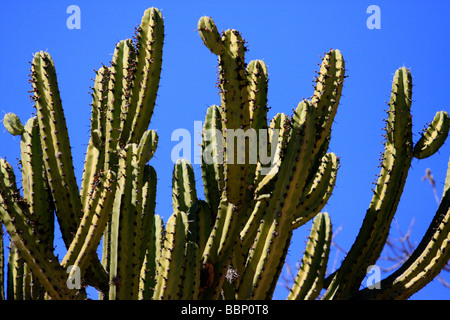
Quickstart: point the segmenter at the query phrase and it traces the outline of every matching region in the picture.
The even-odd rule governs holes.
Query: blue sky
[[[217,59],[203,44],[196,29],[198,19],[205,15],[212,17],[219,29],[237,28],[248,42],[247,62],[254,59],[264,59],[269,71],[269,118],[280,112],[290,114],[301,99],[312,95],[312,81],[322,54],[332,48],[341,50],[346,61],[347,77],[332,133],[331,150],[342,159],[334,193],[324,210],[329,211],[334,229],[342,228],[335,240],[344,250],[349,250],[359,230],[372,195],[372,183],[378,173],[379,155],[383,150],[382,139],[386,105],[390,95],[392,77],[397,68],[405,66],[411,69],[414,85],[412,106],[414,141],[418,140],[420,130],[441,110],[450,111],[450,102],[445,97],[450,85],[448,57],[450,29],[450,3],[445,1],[346,1],[323,1],[319,4],[311,1],[137,1],[129,2],[105,0],[89,1],[73,0],[69,1],[2,1],[0,5],[0,33],[3,45],[0,54],[0,112],[15,112],[24,124],[34,111],[27,92],[31,88],[28,80],[30,61],[35,51],[48,51],[54,59],[70,136],[76,173],[80,182],[86,147],[89,138],[90,88],[95,69],[110,62],[116,41],[131,37],[146,8],[153,6],[161,9],[165,20],[165,45],[163,55],[163,67],[157,104],[150,128],[158,131],[159,144],[152,163],[158,174],[157,213],[167,219],[171,213],[171,181],[172,169],[171,150],[178,142],[170,140],[172,132],[179,128],[188,129],[194,136],[194,121],[203,121],[207,106],[220,103],[216,83]],[[430,185],[420,179],[430,167],[436,180],[439,196],[442,191],[450,150],[448,142],[437,155],[423,160],[413,160],[403,195],[394,221],[406,232],[411,220],[416,219],[411,237],[418,244],[437,208]],[[0,157],[5,157],[14,165],[19,155],[19,140],[0,130]],[[300,259],[308,232],[309,224],[296,231],[287,259],[292,266]],[[450,299],[450,291],[435,280],[412,298],[419,299]],[[70,15],[66,12],[68,5],[77,5],[81,10],[81,29],[67,29],[66,22]],[[371,15],[365,12],[370,5],[377,5],[381,11],[381,29],[367,29],[366,22]],[[276,290],[275,299],[284,299],[288,292],[282,286]],[[201,173],[198,164],[195,168],[198,184],[197,190],[201,192]],[[391,235],[396,238],[398,234],[393,226]],[[329,267],[335,257],[332,250]],[[450,273],[444,277],[450,282]]]

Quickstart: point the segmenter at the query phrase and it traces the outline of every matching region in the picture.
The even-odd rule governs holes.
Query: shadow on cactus
[[[135,39],[118,42],[111,66],[103,66],[98,70],[93,90],[91,133],[80,190],[74,177],[70,146],[53,63],[48,53],[36,53],[32,65],[31,81],[37,114],[23,127],[14,115],[9,114],[4,123],[12,134],[21,136],[23,195],[17,188],[12,168],[4,159],[0,160],[0,212],[2,221],[11,237],[7,296],[16,299],[85,299],[83,286],[90,285],[98,289],[100,299],[118,300],[139,299],[271,299],[281,272],[294,230],[313,220],[311,232],[298,273],[287,299],[406,299],[433,279],[449,260],[448,239],[449,232],[450,172],[448,173],[441,204],[423,240],[405,264],[380,283],[377,290],[359,289],[368,269],[376,262],[385,244],[391,222],[396,211],[413,157],[420,159],[433,155],[447,139],[450,124],[447,112],[439,112],[414,146],[412,139],[411,106],[412,84],[410,71],[402,67],[395,72],[386,124],[385,151],[377,184],[358,237],[338,270],[326,278],[325,274],[331,243],[332,225],[330,215],[322,210],[334,190],[340,158],[328,151],[332,124],[337,111],[345,76],[345,63],[340,50],[331,50],[324,55],[311,97],[301,101],[291,115],[280,113],[269,120],[267,116],[268,70],[262,60],[245,62],[246,43],[238,31],[230,29],[220,33],[210,17],[201,17],[198,23],[198,31],[206,47],[218,57],[221,104],[208,107],[203,129],[201,170],[205,199],[198,199],[193,168],[187,160],[179,159],[174,166],[172,184],[173,213],[165,224],[155,212],[156,172],[148,163],[155,151],[158,138],[155,132],[148,129],[154,106],[161,67],[164,30],[162,16],[156,8],[145,11]],[[60,263],[53,253],[52,252],[55,213],[68,252]],[[71,289],[67,280],[77,276],[81,272],[82,289]],[[95,252],[103,236],[103,249],[101,261]]]

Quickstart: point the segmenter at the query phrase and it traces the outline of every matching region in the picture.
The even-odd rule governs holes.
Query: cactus
[[[3,122],[5,127],[8,132],[15,136],[16,135],[21,135],[24,129],[24,127],[20,120],[18,116],[13,113],[9,113],[4,116]]]
[[[161,67],[164,28],[160,10],[151,7],[144,14],[134,39],[119,41],[111,66],[103,66],[97,71],[92,94],[91,137],[88,146],[80,191],[74,174],[70,143],[53,60],[48,52],[35,53],[31,66],[32,99],[35,104],[36,116],[30,119],[24,128],[16,115],[8,113],[4,119],[5,126],[12,135],[21,135],[21,157],[23,196],[17,188],[13,169],[5,159],[0,159],[0,206],[1,220],[11,237],[12,249],[10,253],[11,266],[20,263],[21,267],[12,269],[10,280],[14,284],[8,291],[14,299],[30,298],[35,299],[79,299],[85,297],[84,286],[90,285],[98,289],[103,297],[120,298],[136,298],[139,291],[139,274],[149,237],[142,235],[145,228],[152,228],[155,205],[156,185],[156,174],[148,164],[155,151],[158,138],[155,131],[147,130],[151,119],[157,92]],[[53,255],[54,213],[56,215],[67,251],[61,262]],[[132,275],[136,284],[131,283],[130,288],[117,284],[117,277],[125,277],[130,267],[126,264],[120,275],[116,273],[119,260],[131,264],[135,271]],[[83,286],[77,290],[68,289],[67,281],[75,275],[77,269],[81,271]],[[95,252],[103,236],[106,255],[103,259],[103,266]],[[122,283],[130,282],[126,278]]]
[[[436,153],[448,137],[450,119],[445,111],[438,112],[415,145],[412,139],[412,78],[409,69],[401,68],[395,72],[386,124],[385,150],[377,183],[359,234],[339,269],[329,276],[325,276],[331,242],[332,214],[321,212],[333,192],[340,163],[339,157],[328,151],[332,126],[338,107],[345,77],[345,61],[340,51],[332,49],[324,54],[311,97],[300,102],[291,115],[279,113],[269,120],[267,114],[268,70],[262,60],[245,61],[245,41],[237,30],[229,29],[220,34],[212,18],[200,17],[197,27],[201,38],[211,53],[218,56],[221,105],[212,105],[207,109],[202,135],[201,173],[205,198],[200,200],[193,166],[187,159],[179,159],[174,165],[172,179],[172,213],[166,223],[156,213],[156,170],[149,163],[157,148],[158,134],[148,128],[153,112],[161,69],[164,28],[162,16],[158,9],[150,8],[144,14],[135,37],[117,43],[111,64],[96,71],[92,95],[91,131],[80,189],[75,178],[69,140],[53,61],[49,53],[39,52],[33,58],[31,78],[33,98],[37,113],[23,127],[17,116],[9,113],[3,122],[11,134],[21,136],[21,162],[23,193],[17,187],[13,167],[5,160],[0,158],[0,218],[12,240],[8,260],[8,299],[86,299],[84,287],[89,284],[98,290],[100,299],[113,300],[271,299],[295,230],[312,220],[312,227],[298,273],[287,299],[403,299],[411,296],[435,277],[449,260],[448,242],[450,210],[450,162],[441,204],[423,240],[402,267],[380,282],[381,290],[359,289],[368,267],[376,262],[383,248],[403,190],[412,158],[423,159]],[[60,262],[52,250],[55,222],[52,214],[56,214],[67,253]],[[71,290],[66,282],[76,276],[77,270],[81,271],[83,287]],[[103,248],[101,262],[96,251],[103,236]],[[3,252],[0,263],[3,272]]]

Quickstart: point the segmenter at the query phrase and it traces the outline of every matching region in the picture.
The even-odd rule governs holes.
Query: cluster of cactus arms
[[[265,63],[259,59],[245,63],[246,43],[238,31],[230,29],[220,33],[211,17],[201,17],[198,23],[198,32],[205,45],[219,60],[219,89],[222,103],[208,107],[203,129],[201,166],[204,200],[198,197],[193,167],[188,160],[180,159],[174,165],[172,183],[173,210],[166,223],[155,213],[156,170],[148,164],[156,149],[158,137],[154,131],[148,130],[154,107],[161,69],[164,34],[163,18],[157,8],[146,9],[134,39],[117,43],[111,66],[103,66],[97,71],[92,94],[91,131],[80,190],[74,174],[69,139],[52,59],[48,53],[37,52],[31,64],[32,97],[37,111],[24,127],[13,113],[4,117],[4,125],[11,134],[21,136],[22,193],[17,186],[13,168],[6,160],[0,158],[0,218],[11,238],[8,262],[7,295],[9,299],[85,299],[88,284],[99,291],[99,299],[118,300],[272,299],[295,230],[312,220],[311,231],[297,276],[287,299],[407,299],[438,275],[450,258],[449,242],[450,238],[450,165],[440,206],[423,240],[402,267],[379,283],[379,289],[360,288],[369,267],[375,264],[383,249],[413,158],[423,159],[432,155],[442,146],[449,132],[450,120],[446,112],[438,112],[417,143],[413,144],[411,112],[412,79],[408,69],[400,68],[395,73],[386,125],[385,148],[379,177],[359,234],[339,269],[330,275],[326,272],[331,243],[332,227],[330,215],[321,211],[331,195],[336,182],[339,159],[334,153],[328,152],[332,125],[338,107],[345,76],[345,62],[339,50],[331,50],[324,55],[311,97],[301,101],[291,115],[277,113],[269,122],[267,102],[268,75]],[[61,261],[55,256],[53,248],[55,215],[67,252]],[[82,287],[72,288],[68,281],[76,277],[78,271],[82,280]],[[103,249],[101,260],[96,251],[102,240]],[[0,287],[3,299],[3,274],[0,274]],[[2,251],[0,258],[1,271],[4,264]]]
[[[0,208],[1,220],[9,234],[11,239],[8,273],[8,297],[18,299],[81,299],[86,296],[84,288],[89,285],[99,290],[102,299],[138,299],[140,271],[149,238],[146,231],[153,226],[156,191],[156,172],[148,163],[156,149],[158,137],[155,131],[148,129],[154,108],[161,71],[164,30],[162,15],[158,9],[152,8],[146,10],[134,38],[121,41],[116,45],[112,61],[109,66],[102,66],[96,73],[92,94],[91,133],[86,155],[80,190],[74,172],[70,142],[57,82],[55,67],[50,55],[44,51],[36,53],[31,63],[31,97],[37,112],[23,127],[15,114],[7,114],[4,119],[5,128],[14,135],[21,135],[21,148],[22,194],[20,194],[12,167],[6,160],[0,159]],[[56,222],[55,215],[67,252],[60,262],[54,253],[53,241]],[[70,288],[68,279],[75,279],[78,271],[82,282],[79,288]],[[103,236],[103,253],[101,261],[96,252]]]

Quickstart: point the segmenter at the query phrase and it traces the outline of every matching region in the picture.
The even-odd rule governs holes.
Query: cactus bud
[[[16,114],[12,113],[8,113],[4,116],[3,123],[5,127],[9,133],[15,136],[17,135],[21,135],[23,133],[24,127],[21,122],[19,118]]]

